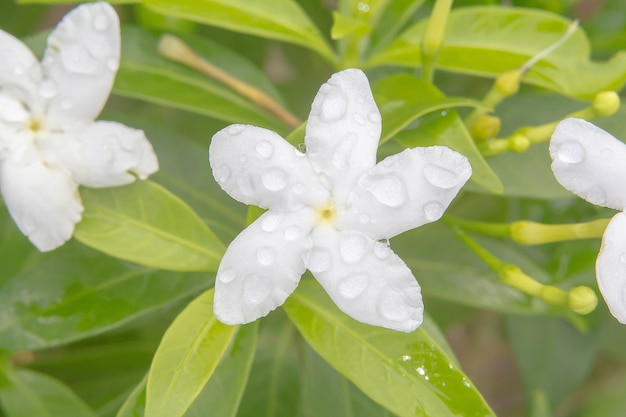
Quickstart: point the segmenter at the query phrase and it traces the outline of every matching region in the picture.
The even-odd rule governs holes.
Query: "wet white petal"
[[[596,267],[597,279],[600,290],[613,316],[618,319],[621,323],[626,324],[626,213],[618,213],[610,222],[603,236],[602,245],[597,260]]]
[[[423,305],[420,288],[409,268],[386,244],[374,240],[358,232],[339,232],[329,227],[315,228],[312,234],[313,246],[306,256],[306,265],[340,309],[355,319],[364,323],[406,332],[414,331],[423,322]]]
[[[214,302],[214,311],[219,320],[228,324],[241,324],[250,322],[264,316],[277,307],[283,304],[286,299],[295,289],[304,271],[303,253],[310,248],[309,234],[314,218],[313,210],[301,210],[295,213],[283,213],[270,210],[245,229],[229,246],[220,264],[216,278]]]
[[[335,74],[321,87],[314,100],[306,127],[305,142],[308,156],[317,172],[326,177],[331,185],[335,199],[339,205],[343,204],[357,177],[375,165],[376,153],[381,131],[381,117],[373,98],[367,78],[363,72],[357,69],[348,69]]]
[[[49,136],[39,141],[41,147],[46,153],[56,155],[65,167],[69,169],[77,183],[91,187],[102,187],[115,186],[129,183],[135,180],[135,174],[142,180],[158,170],[158,162],[152,147],[141,130],[133,129],[117,123],[101,121],[89,124],[77,130]]]
[[[301,208],[305,205],[315,206],[323,203],[329,196],[327,189],[323,187],[307,158],[277,134],[269,130],[253,126],[241,125],[232,125],[215,134],[210,145],[209,158],[215,179],[226,192],[238,201],[263,207],[290,211]]]
[[[0,29],[0,85],[4,94],[12,94],[19,100],[34,106],[34,99],[36,92],[36,78],[39,68],[39,63],[29,48],[16,38]]]
[[[40,251],[48,251],[56,248],[64,243],[71,237],[76,223],[80,221],[83,208],[77,190],[77,184],[73,181],[70,173],[66,170],[54,159],[43,159],[35,149],[26,149],[27,155],[22,154],[10,157],[0,162],[0,188],[7,207],[18,227]]]
[[[79,6],[66,15],[49,37],[47,47],[42,62],[44,76],[39,91],[40,96],[49,103],[48,114],[48,122],[51,127],[65,127],[75,121],[91,121],[100,113],[108,97],[119,65],[120,53],[120,37],[119,20],[113,7],[103,1]]]
[[[550,143],[550,153],[553,160],[552,169],[557,179],[564,187],[588,201],[594,204],[621,210],[626,209],[626,188],[623,183],[626,178],[626,145],[618,140],[608,133],[592,124],[581,119],[570,118],[560,122],[552,136]]]
[[[375,239],[388,238],[419,226],[439,219],[455,196],[471,175],[471,167],[466,157],[446,147],[436,146],[432,147],[408,149],[400,153],[386,158],[359,179],[349,199],[349,210],[340,214],[337,224],[340,230],[358,230]]]
[[[0,122],[7,124],[14,124],[16,127],[21,126],[29,119],[30,115],[28,111],[24,107],[23,103],[11,95],[0,93]]]

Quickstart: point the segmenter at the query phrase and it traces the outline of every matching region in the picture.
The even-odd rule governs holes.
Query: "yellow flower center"
[[[336,216],[336,210],[334,202],[330,201],[318,209],[317,214],[320,222],[332,222]]]

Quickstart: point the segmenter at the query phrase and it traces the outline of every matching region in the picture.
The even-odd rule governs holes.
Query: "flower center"
[[[328,201],[327,203],[320,207],[317,211],[318,218],[320,222],[331,222],[335,219],[336,215],[336,209],[333,201]]]
[[[42,126],[41,120],[37,118],[32,118],[34,119],[31,119],[27,126],[27,130],[32,133],[35,134],[39,132],[41,130]]]

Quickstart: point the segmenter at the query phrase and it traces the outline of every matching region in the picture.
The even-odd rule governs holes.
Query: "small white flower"
[[[81,5],[66,15],[49,37],[46,50],[41,64],[23,43],[6,32],[0,31],[0,191],[10,213],[20,230],[42,251],[51,250],[61,245],[71,237],[76,223],[80,221],[83,209],[78,192],[78,185],[101,187],[121,185],[134,181],[134,174],[144,179],[158,169],[157,159],[151,146],[142,132],[114,122],[93,122],[103,107],[110,92],[120,59],[120,31],[118,18],[113,8],[105,2]]]
[[[300,152],[274,132],[254,126],[232,125],[217,133],[212,140],[209,157],[215,178],[226,192],[238,201],[269,209],[230,244],[219,266],[215,289],[214,312],[223,323],[240,324],[253,321],[281,305],[294,290],[307,267],[340,309],[361,322],[408,332],[417,328],[423,320],[423,306],[420,288],[409,268],[383,241],[405,231],[439,219],[454,196],[471,175],[471,167],[465,157],[445,147],[413,148],[389,157],[376,164],[376,153],[381,130],[381,117],[370,90],[367,78],[360,70],[350,69],[335,74],[320,89],[313,102],[305,133],[306,154]]]
[[[611,312],[621,323],[626,324],[626,212],[626,145],[605,131],[590,123],[580,119],[570,118],[560,122],[552,136],[550,144],[550,153],[553,160],[552,169],[557,179],[564,187],[591,203],[621,211],[612,218],[604,233],[602,244],[596,263],[596,271],[598,286]]]

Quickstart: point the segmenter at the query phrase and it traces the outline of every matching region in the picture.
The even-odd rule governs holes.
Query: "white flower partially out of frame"
[[[622,211],[613,217],[605,230],[600,251],[596,263],[596,275],[599,288],[611,312],[621,323],[626,324],[626,212],[626,145],[605,131],[592,124],[581,119],[569,118],[560,122],[554,132],[550,142],[550,152],[552,159],[552,169],[557,179],[564,187],[591,203]]]
[[[213,137],[209,152],[210,163],[216,180],[229,195],[242,202],[269,209],[230,244],[218,269],[215,287],[214,311],[219,320],[228,324],[242,324],[256,320],[282,304],[295,289],[304,271],[308,268],[341,310],[361,322],[407,332],[414,331],[423,321],[423,305],[420,288],[410,269],[382,240],[440,218],[451,201],[471,174],[471,167],[465,157],[443,146],[408,149],[376,164],[376,153],[381,130],[381,116],[375,103],[365,74],[358,69],[349,69],[333,75],[320,89],[313,102],[305,133],[306,154],[299,151],[274,132],[254,126],[232,125],[220,131]]]
[[[158,170],[158,163],[154,151],[142,132],[114,122],[94,122],[108,98],[120,61],[120,29],[117,14],[111,6],[103,2],[82,5],[71,11],[48,37],[47,46],[41,64],[23,43],[6,32],[0,31],[0,190],[9,212],[20,229],[41,252],[51,250],[61,245],[71,237],[76,223],[81,220],[83,208],[78,192],[78,185],[93,187],[105,187],[126,184],[135,181],[135,175],[142,179]]]

